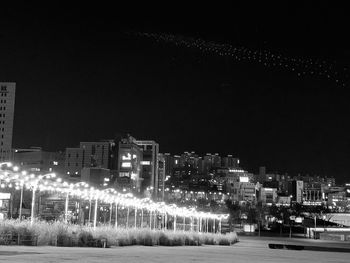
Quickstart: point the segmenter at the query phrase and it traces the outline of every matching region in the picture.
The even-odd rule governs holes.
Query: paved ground
[[[239,263],[248,262],[265,262],[272,263],[276,262],[280,263],[295,262],[336,262],[338,263],[345,262],[349,263],[350,253],[312,251],[302,250],[268,249],[268,243],[279,243],[300,244],[300,240],[281,239],[275,238],[241,237],[241,242],[229,247],[223,246],[180,247],[147,247],[139,246],[108,248],[68,248],[56,247],[0,246],[0,262],[43,262],[47,263],[52,262],[67,262],[71,261],[78,262],[121,262],[125,263],[130,262],[160,262],[164,263],[181,262],[235,262]],[[317,240],[303,240],[304,243],[320,246],[336,247],[340,243],[332,242],[324,242]],[[350,248],[350,243],[342,243],[341,246]]]

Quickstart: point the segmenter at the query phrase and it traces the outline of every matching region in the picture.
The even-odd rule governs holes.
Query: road
[[[269,238],[247,237],[241,237],[241,242],[229,247],[224,246],[178,247],[150,247],[138,246],[107,248],[72,248],[54,247],[0,246],[0,262],[43,262],[47,263],[54,262],[100,262],[132,262],[160,262],[164,263],[183,262],[198,262],[202,263],[211,262],[235,262],[239,263],[248,262],[265,262],[272,263],[276,262],[280,263],[295,262],[335,262],[339,263],[344,262],[349,262],[350,253],[312,251],[304,250],[268,249],[268,243],[287,243],[291,244],[295,243],[300,244],[299,240]],[[319,246],[336,247],[338,243],[332,242],[320,242],[317,240],[305,240],[304,243]],[[350,249],[350,243],[340,245]]]

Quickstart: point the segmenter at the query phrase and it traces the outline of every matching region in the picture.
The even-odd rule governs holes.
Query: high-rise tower
[[[11,159],[12,142],[13,130],[14,110],[15,102],[15,95],[16,83],[10,82],[0,82],[0,161],[6,161]]]

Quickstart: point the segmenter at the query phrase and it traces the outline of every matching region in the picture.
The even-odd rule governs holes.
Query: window
[[[7,86],[3,85],[1,87],[1,91],[7,91]]]
[[[122,167],[125,168],[130,168],[131,167],[131,163],[129,162],[122,162]]]

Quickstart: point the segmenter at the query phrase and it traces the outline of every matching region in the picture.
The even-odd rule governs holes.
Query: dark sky
[[[350,46],[348,40],[347,16],[345,7],[317,2],[299,3],[285,1],[275,5],[240,4],[236,2],[235,6],[206,6],[205,11],[195,7],[163,6],[159,11],[148,5],[140,8],[103,6],[78,7],[62,6],[53,8],[21,7],[3,8],[0,17],[0,80],[17,82],[13,147],[41,146],[48,150],[57,150],[75,146],[81,141],[113,138],[115,134],[128,132],[138,139],[153,139],[160,143],[161,151],[176,154],[186,151],[232,154],[240,158],[243,167],[253,172],[263,165],[270,171],[334,176],[341,181],[349,180],[348,165],[350,159],[349,90],[348,80],[343,68],[349,66]],[[223,43],[252,50],[266,50],[286,56],[329,62],[339,69],[339,79],[345,86],[340,85],[321,76],[308,75],[299,77],[293,72],[278,67],[269,68],[255,62],[239,61],[226,56],[219,56],[194,49],[136,36],[129,32],[155,33],[159,35],[172,34],[179,37],[200,38],[208,42]]]

